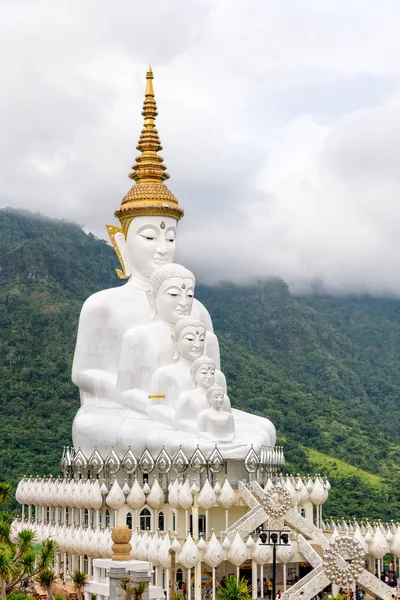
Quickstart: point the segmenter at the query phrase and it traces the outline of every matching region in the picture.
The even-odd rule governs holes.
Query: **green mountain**
[[[400,301],[393,298],[374,298],[367,296],[336,297],[315,294],[305,297],[293,297],[283,280],[274,279],[243,287],[231,284],[196,287],[196,295],[209,309],[220,341],[223,369],[227,377],[230,399],[237,406],[269,417],[275,424],[286,455],[288,472],[318,472],[328,475],[333,485],[324,513],[333,515],[400,519],[399,461],[400,389]],[[115,272],[117,260],[111,247],[74,224],[5,208],[0,211],[0,448],[0,479],[16,482],[22,475],[58,473],[61,447],[70,442],[71,423],[79,404],[78,391],[69,380],[80,308],[84,300],[95,291],[120,284]]]

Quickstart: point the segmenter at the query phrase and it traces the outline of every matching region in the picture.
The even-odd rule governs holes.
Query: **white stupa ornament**
[[[278,546],[276,552],[277,557],[281,563],[286,564],[291,561],[295,554],[295,550],[290,540],[290,538],[288,544]]]
[[[231,563],[237,567],[241,565],[247,560],[248,554],[248,550],[239,533],[237,532],[230,548],[227,553],[227,558]]]
[[[187,569],[194,567],[200,560],[200,553],[197,547],[190,534],[189,534],[180,551],[178,557],[178,562],[182,565]]]
[[[193,497],[189,480],[187,478],[180,490],[178,496],[179,504],[182,508],[186,510],[190,509],[193,503]]]
[[[201,535],[199,540],[197,544],[198,549],[202,552],[206,549],[206,545],[207,545],[205,540],[204,539],[203,535]]]
[[[138,509],[142,507],[146,502],[146,498],[144,493],[136,477],[130,491],[126,499],[126,503],[133,509]]]
[[[16,499],[19,504],[24,504],[25,502],[25,477],[18,483],[15,494]]]
[[[251,552],[251,558],[259,565],[263,565],[267,563],[271,560],[272,556],[272,546],[265,544],[256,543],[253,548]]]
[[[96,479],[92,485],[90,493],[90,504],[91,508],[95,510],[99,510],[102,506],[102,496],[100,486],[98,479]]]
[[[230,508],[234,505],[236,501],[236,497],[235,492],[229,482],[227,477],[225,480],[220,493],[217,498],[217,504],[222,507],[226,509]]]
[[[147,503],[151,508],[158,509],[164,504],[165,500],[165,495],[159,483],[157,478],[155,478],[151,487],[150,491],[147,496]]]
[[[314,482],[309,492],[309,498],[311,502],[315,505],[322,505],[326,501],[327,497],[327,493],[322,482],[319,477],[316,477]]]
[[[379,526],[376,529],[371,541],[368,547],[369,553],[376,558],[381,559],[389,550],[389,545]]]
[[[112,486],[110,491],[107,496],[106,500],[106,504],[111,508],[115,510],[119,509],[119,508],[125,504],[125,496],[119,484],[117,479],[115,478]]]
[[[267,480],[267,481],[264,487],[264,491],[267,492],[269,492],[274,486],[274,485],[271,478],[269,476]]]
[[[179,481],[178,478],[176,478],[169,490],[168,497],[168,501],[171,507],[177,509],[180,507],[179,497],[180,487]]]
[[[148,549],[148,559],[155,567],[159,566],[159,561],[158,557],[159,549],[161,542],[161,540],[158,532],[155,532],[150,542]]]
[[[297,479],[295,487],[297,494],[297,503],[299,506],[303,506],[308,500],[309,493],[301,478],[302,477],[297,477]]]
[[[171,568],[171,556],[169,551],[171,548],[171,544],[170,537],[168,532],[165,536],[160,546],[158,557],[158,560],[161,566],[165,568]]]
[[[215,492],[210,483],[208,479],[206,479],[202,487],[200,492],[197,497],[197,502],[199,506],[207,510],[216,504],[216,500],[217,500]]]
[[[130,541],[131,545],[131,550],[130,554],[131,558],[135,559],[139,558],[137,556],[137,551],[140,539],[140,538],[136,529],[133,533]]]
[[[202,559],[209,567],[214,568],[218,567],[223,561],[225,556],[224,550],[222,546],[213,532],[210,540],[208,543],[206,548],[203,553]]]
[[[357,522],[354,532],[354,536],[361,545],[365,553],[367,553],[368,549],[368,545],[364,538],[364,536],[362,534],[359,526]]]
[[[400,557],[400,527],[398,526],[397,526],[392,540],[390,543],[390,552],[393,553],[396,557]]]
[[[289,492],[291,499],[291,505],[292,507],[296,505],[297,504],[298,496],[296,490],[291,481],[291,478],[287,474],[284,484],[283,484]]]

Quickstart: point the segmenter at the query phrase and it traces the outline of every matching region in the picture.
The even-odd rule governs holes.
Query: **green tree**
[[[53,583],[56,581],[57,577],[55,573],[52,569],[45,568],[40,571],[36,576],[36,580],[41,587],[46,591],[49,600],[54,600],[52,588]]]
[[[0,503],[1,505],[5,505],[9,503],[10,502],[12,490],[13,488],[11,484],[3,482],[0,482]]]
[[[236,576],[230,575],[223,580],[219,585],[217,589],[217,600],[251,600],[251,589],[244,577],[239,580]]]
[[[84,572],[78,570],[74,570],[72,575],[72,579],[74,586],[75,591],[77,592],[78,598],[80,600],[82,600],[82,593],[86,584],[88,583],[88,575]]]
[[[13,572],[14,568],[14,564],[10,552],[4,548],[0,548],[0,596],[5,597],[6,593],[6,583],[10,577],[12,577]]]

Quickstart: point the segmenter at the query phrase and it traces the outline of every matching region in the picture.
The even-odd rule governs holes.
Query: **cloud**
[[[135,148],[140,130],[145,68],[152,61],[159,112],[158,127],[164,148],[162,153],[171,175],[170,186],[187,213],[179,228],[179,259],[194,269],[202,281],[236,280],[273,275],[283,276],[296,291],[316,282],[335,292],[400,293],[396,276],[400,250],[398,227],[400,116],[398,60],[400,45],[396,24],[400,15],[399,3],[384,0],[380,3],[306,0],[281,3],[270,1],[203,0],[142,3],[70,0],[62,2],[18,0],[3,6],[0,20],[2,87],[7,91],[0,96],[0,189],[2,206],[22,207],[77,221],[99,236],[105,236],[104,223],[113,222],[113,211],[129,188],[127,174],[137,152]]]

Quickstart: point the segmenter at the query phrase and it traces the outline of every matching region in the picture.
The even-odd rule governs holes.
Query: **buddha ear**
[[[116,269],[117,274],[119,278],[124,279],[128,278],[131,274],[131,269],[128,258],[126,246],[126,241],[125,236],[122,229],[118,227],[111,225],[107,225],[107,231],[110,238],[111,242],[119,260],[122,270]]]
[[[151,313],[150,317],[153,321],[156,318],[157,314],[155,301],[152,290],[150,289],[149,288],[146,292],[146,296],[151,308]]]

